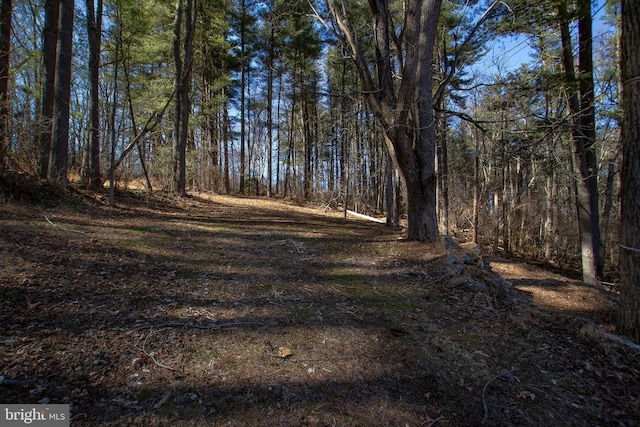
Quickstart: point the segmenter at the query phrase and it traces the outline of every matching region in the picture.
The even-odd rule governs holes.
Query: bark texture
[[[69,140],[70,98],[71,88],[72,54],[74,9],[74,0],[62,0],[60,4],[60,12],[59,35],[57,49],[55,79],[54,115],[51,144],[51,154],[49,160],[49,180],[65,187],[67,186],[67,168]]]
[[[640,343],[640,3],[636,0],[622,0],[622,43],[621,69],[623,88],[622,92],[624,113],[622,138],[623,142],[623,165],[622,170],[620,244],[620,302],[617,320],[617,332]]]
[[[9,117],[9,94],[10,62],[11,40],[12,6],[12,0],[2,0],[0,7],[0,176],[4,173],[9,166],[7,158],[9,143],[10,128]]]
[[[102,16],[102,0],[98,0],[97,5],[97,12],[95,9],[95,4],[94,0],[86,0],[87,24],[89,43],[89,51],[90,117],[90,122],[89,141],[87,145],[83,170],[83,180],[85,185],[93,190],[98,190],[102,185],[100,166],[100,110],[99,87],[100,54],[101,46]]]
[[[576,203],[581,249],[583,281],[590,284],[597,284],[602,276],[598,268],[598,258],[600,239],[597,175],[598,168],[595,150],[595,129],[593,67],[592,58],[592,24],[590,0],[579,0],[577,4],[579,39],[579,54],[578,75],[574,70],[571,36],[569,31],[570,19],[566,0],[558,2],[558,15],[560,19],[562,50],[562,57],[570,118],[572,125],[573,155],[573,168],[576,175]]]
[[[338,26],[344,35],[364,89],[364,94],[370,108],[381,126],[389,154],[405,185],[408,221],[407,238],[411,240],[434,242],[438,237],[436,202],[435,148],[436,144],[435,120],[432,91],[433,87],[432,76],[433,53],[441,0],[409,0],[406,4],[402,29],[398,34],[389,12],[389,2],[384,0],[369,0],[375,45],[375,61],[371,67],[360,44],[357,33],[351,24],[345,0],[329,1],[329,6]],[[395,77],[400,77],[400,84],[395,84]],[[370,69],[375,69],[375,79],[371,74]]]
[[[42,103],[40,120],[39,151],[39,177],[45,180],[48,176],[54,108],[56,63],[56,56],[59,28],[59,18],[60,0],[45,0],[45,25],[43,31],[43,71],[44,77]]]

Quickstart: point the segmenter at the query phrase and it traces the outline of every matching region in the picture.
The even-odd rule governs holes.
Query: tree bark
[[[239,193],[244,195],[245,191],[246,155],[245,156],[246,134],[246,77],[247,73],[246,54],[246,21],[247,17],[246,4],[246,0],[241,0],[240,35],[240,46],[241,50],[240,55],[241,76],[240,99],[240,148]]]
[[[178,0],[174,25],[174,37],[173,44],[174,54],[176,87],[175,100],[175,118],[174,127],[175,131],[174,190],[180,196],[186,196],[186,151],[189,132],[189,121],[190,109],[189,90],[191,79],[191,69],[193,53],[193,41],[195,29],[195,9],[194,0],[186,0],[186,7],[183,7],[182,0]],[[185,29],[184,41],[182,43],[182,21],[184,17]],[[184,52],[184,58],[181,57]]]
[[[443,235],[449,235],[449,193],[448,170],[448,149],[447,138],[448,126],[446,113],[441,113],[438,122],[440,130],[439,138],[440,142],[437,159],[437,164],[438,172],[437,174],[439,183],[438,188],[440,203],[439,219],[441,223],[440,228]],[[444,105],[441,104],[437,106],[440,112],[444,109]],[[438,102],[442,103],[444,99],[440,98]]]
[[[40,123],[39,146],[39,175],[40,179],[46,179],[48,175],[50,157],[54,108],[55,89],[56,55],[59,32],[59,18],[60,0],[45,0],[45,25],[43,31],[43,69],[44,77]]]
[[[60,7],[60,15],[59,34],[57,50],[55,78],[54,116],[52,132],[51,153],[49,160],[49,180],[67,188],[67,169],[69,137],[70,103],[72,60],[73,28],[74,12],[74,0],[61,0]]]
[[[610,160],[607,169],[607,176],[604,193],[604,198],[605,198],[602,215],[601,227],[601,235],[599,257],[598,264],[599,262],[599,271],[604,273],[608,251],[610,250],[608,246],[609,230],[611,214],[613,207],[613,203],[614,183],[616,175],[615,160]]]
[[[582,165],[580,170],[581,174],[579,181],[583,180],[586,187],[586,202],[589,206],[588,211],[582,214],[588,218],[585,236],[590,249],[593,253],[592,257],[586,258],[589,265],[586,276],[582,279],[588,283],[595,284],[602,280],[602,272],[598,263],[601,236],[599,214],[598,163],[596,149],[595,98],[594,94],[592,32],[591,0],[578,0],[579,30],[579,73],[578,77],[580,96],[580,127],[581,137],[584,142],[583,153],[581,159]]]
[[[2,0],[0,6],[0,177],[9,168],[8,159],[10,135],[9,108],[9,91],[10,69],[11,36],[12,16],[12,0]]]
[[[303,188],[303,196],[304,200],[310,199],[312,192],[313,173],[312,170],[313,136],[311,131],[310,116],[309,111],[310,107],[310,103],[307,98],[308,94],[304,93],[301,105],[302,134],[303,142],[304,165]]]
[[[360,45],[358,36],[349,19],[345,0],[329,0],[329,7],[339,29],[343,32],[361,81],[368,104],[381,126],[387,148],[395,165],[399,169],[406,188],[408,221],[407,238],[411,240],[435,242],[438,236],[436,208],[435,146],[436,140],[432,90],[432,65],[434,45],[441,0],[409,0],[406,5],[403,33],[403,49],[392,53],[391,41],[396,38],[390,16],[387,2],[383,0],[369,0],[369,7],[371,11],[376,55],[375,62],[376,80],[370,75],[370,66]],[[396,90],[394,83],[394,74],[400,76],[401,80]],[[391,66],[396,63],[396,70]]]
[[[175,98],[174,105],[174,166],[174,191],[180,195],[181,188],[185,188],[185,180],[183,176],[183,165],[185,161],[186,144],[182,144],[181,134],[182,135],[182,86],[183,70],[184,64],[182,58],[181,48],[182,40],[182,22],[184,13],[183,0],[177,0],[173,32],[173,48],[175,81],[174,82],[174,94]]]
[[[270,29],[268,51],[267,66],[268,70],[267,87],[267,147],[268,151],[267,156],[267,197],[272,197],[273,189],[273,119],[273,98],[274,76],[275,50],[275,26],[273,22],[269,22]],[[271,9],[273,10],[275,2],[271,1],[270,4]]]
[[[473,241],[477,246],[479,242],[479,219],[480,197],[480,143],[479,130],[476,126],[475,132],[474,161],[473,199]]]
[[[617,332],[640,343],[640,196],[640,126],[640,3],[635,0],[622,0],[622,30],[621,34],[622,54],[620,59],[622,80],[622,96],[624,115],[622,132],[623,154],[621,197],[620,250],[620,302],[617,319]]]
[[[579,32],[579,68],[577,77],[574,70],[572,47],[569,31],[569,21],[566,0],[559,2],[559,12],[562,46],[562,59],[566,83],[568,87],[568,106],[573,126],[572,135],[574,149],[573,156],[573,165],[576,175],[576,202],[580,239],[583,276],[583,282],[596,285],[602,277],[598,267],[598,256],[600,236],[597,181],[597,160],[595,152],[595,131],[591,29],[591,15],[590,0],[578,0]]]
[[[100,168],[100,148],[101,144],[100,131],[100,113],[99,80],[100,59],[102,30],[102,0],[98,0],[97,5],[97,10],[95,10],[94,0],[86,0],[87,21],[87,25],[89,44],[89,75],[90,109],[90,124],[89,139],[85,153],[85,158],[83,170],[83,179],[85,186],[94,191],[98,190],[102,186],[102,182]]]

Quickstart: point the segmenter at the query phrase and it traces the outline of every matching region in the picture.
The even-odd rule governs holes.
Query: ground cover
[[[483,267],[457,271],[456,260],[470,253],[441,243],[431,245],[402,241],[401,232],[359,219],[342,219],[341,214],[279,201],[199,194],[183,199],[137,193],[120,193],[115,208],[99,197],[76,192],[35,203],[10,201],[0,206],[0,401],[6,403],[71,403],[74,426],[210,426],[214,425],[459,426],[637,425],[640,418],[640,351],[610,336],[616,295],[518,261],[472,254]],[[487,263],[515,286],[509,295],[486,287]]]

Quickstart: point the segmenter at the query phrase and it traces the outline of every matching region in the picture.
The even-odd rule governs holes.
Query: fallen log
[[[386,224],[386,221],[378,219],[379,218],[372,217],[368,215],[349,210],[345,211],[349,214],[358,218],[367,220],[379,223]]]

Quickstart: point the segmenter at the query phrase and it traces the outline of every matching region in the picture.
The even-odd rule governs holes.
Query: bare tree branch
[[[462,60],[462,54],[477,32],[484,22],[490,18],[495,8],[500,4],[504,5],[506,7],[511,11],[508,5],[503,0],[494,0],[494,1],[479,19],[464,41],[456,50],[454,59],[446,76],[440,83],[435,93],[434,99],[438,99],[442,96],[447,84],[450,82],[454,75]]]

